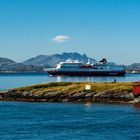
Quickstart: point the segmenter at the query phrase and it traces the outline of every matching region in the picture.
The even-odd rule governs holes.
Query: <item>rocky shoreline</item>
[[[24,87],[17,88],[13,89],[10,89],[6,91],[1,91],[0,94],[0,100],[14,101],[18,101],[37,102],[77,102],[92,103],[96,102],[101,103],[122,103],[124,104],[140,102],[139,98],[134,98],[132,91],[132,87],[133,83],[115,83],[109,82],[105,83],[91,82],[61,82],[55,83],[49,83]],[[86,85],[90,85],[91,89],[86,91],[85,86]]]

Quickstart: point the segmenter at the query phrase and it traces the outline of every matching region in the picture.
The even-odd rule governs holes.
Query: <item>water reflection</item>
[[[125,78],[123,77],[118,77],[120,78],[116,77],[98,77],[100,76],[96,77],[86,77],[88,76],[84,77],[80,77],[72,76],[74,77],[66,76],[55,76],[57,82],[61,82],[65,81],[66,82],[72,81],[81,82],[92,82],[90,81],[95,82],[113,82],[114,80],[119,81],[125,81]]]
[[[139,81],[140,79],[140,74],[126,74],[126,76],[118,77],[113,76],[109,77],[96,76],[96,77],[91,76],[87,77],[81,76],[83,77],[73,76],[50,76],[46,73],[47,74],[0,74],[0,90],[11,88],[22,86],[24,86],[34,84],[38,84],[48,82],[70,82],[68,81],[75,82],[73,81],[78,82],[113,82],[115,78],[117,82],[124,81],[124,82],[133,81]]]
[[[55,81],[60,82],[62,81],[60,76],[57,76],[56,80],[57,78],[57,80]]]
[[[85,77],[83,76],[80,77],[76,76],[56,76],[52,77],[55,79],[56,77],[56,81],[59,82],[65,81],[66,82],[72,81],[81,82],[92,82],[90,81],[95,82],[114,82],[114,80],[120,82],[136,81],[140,80],[140,74],[126,74],[126,76],[117,76],[119,77],[115,76],[107,76],[109,77],[103,76],[88,76],[90,77],[86,76]]]
[[[135,103],[133,106],[134,108],[140,110],[140,103]]]

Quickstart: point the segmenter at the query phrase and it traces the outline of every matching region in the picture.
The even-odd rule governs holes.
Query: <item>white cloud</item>
[[[52,40],[57,43],[62,43],[69,40],[71,38],[69,36],[63,35],[58,35],[56,36],[52,39]]]

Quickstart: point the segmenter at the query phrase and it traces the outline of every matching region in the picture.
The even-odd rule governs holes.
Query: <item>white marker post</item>
[[[85,90],[91,90],[91,85],[85,85]]]

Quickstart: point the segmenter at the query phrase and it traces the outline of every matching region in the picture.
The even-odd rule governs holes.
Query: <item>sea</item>
[[[51,76],[46,73],[41,74],[35,73],[16,73],[9,73],[5,74],[0,74],[0,90],[4,90],[17,87],[32,85],[37,84],[49,82],[75,82],[73,81],[80,82],[87,82],[85,81],[92,82],[113,82],[115,79],[118,82],[125,82],[136,81],[140,81],[140,74],[127,74],[124,76],[88,76],[79,76],[81,77],[75,76]]]
[[[91,104],[77,103],[51,103],[29,102],[5,101],[0,101],[0,140],[140,140],[140,104],[131,105],[117,104],[99,104],[95,103]],[[17,87],[48,82],[75,81],[95,81],[100,82],[114,81],[115,78],[118,81],[140,81],[140,74],[127,74],[123,77],[66,77],[68,76],[58,77],[50,76],[47,74],[0,74],[0,90],[4,90]]]

